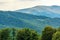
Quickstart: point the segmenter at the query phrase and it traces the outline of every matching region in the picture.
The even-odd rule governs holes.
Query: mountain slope
[[[60,18],[52,18],[44,16],[38,16],[24,13],[18,12],[7,11],[3,12],[5,11],[0,11],[0,28],[10,27],[10,28],[14,27],[15,28],[30,28],[36,30],[36,31],[41,32],[41,29],[42,31],[44,27],[48,25],[52,26],[57,28],[58,27],[60,26]]]
[[[18,10],[15,11],[17,12],[21,12],[31,14],[40,16],[40,15],[49,17],[53,18],[56,17],[60,18],[60,6],[54,6],[56,5],[52,6],[37,6],[30,8]],[[53,17],[53,15],[54,15],[54,16]]]

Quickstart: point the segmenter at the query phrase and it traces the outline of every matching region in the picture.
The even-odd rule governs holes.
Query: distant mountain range
[[[20,12],[31,14],[40,16],[40,15],[49,17],[54,18],[55,17],[60,18],[60,6],[52,5],[54,6],[37,6],[30,8],[29,8],[18,10],[15,11]]]
[[[39,32],[41,32],[41,29],[42,31],[44,27],[47,26],[52,26],[56,28],[60,26],[60,13],[59,15],[60,8],[59,10],[60,7],[58,6],[36,6],[36,7],[25,9],[13,11],[0,11],[0,28],[10,27],[10,28],[14,27],[15,28],[30,28],[35,30]]]

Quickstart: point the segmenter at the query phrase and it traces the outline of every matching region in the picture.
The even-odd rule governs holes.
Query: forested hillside
[[[55,27],[56,28],[60,26],[60,18],[52,18],[44,16],[38,16],[30,14],[23,13],[19,12],[7,11],[0,11],[0,28],[4,28],[8,27],[13,28],[30,28],[36,30],[37,32],[41,32],[45,26],[49,25]]]

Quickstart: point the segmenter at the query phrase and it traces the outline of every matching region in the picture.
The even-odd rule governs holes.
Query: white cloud
[[[0,0],[0,10],[15,10],[25,8],[32,7],[38,5],[60,5],[60,0],[56,0],[58,1],[54,0],[34,0],[36,1],[32,0],[22,0],[24,1],[18,0]]]
[[[17,0],[20,1],[41,1],[39,0]]]

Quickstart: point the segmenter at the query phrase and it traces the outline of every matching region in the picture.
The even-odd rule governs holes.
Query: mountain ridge
[[[30,28],[37,31],[37,32],[41,32],[41,29],[42,31],[44,27],[48,25],[52,26],[56,28],[60,26],[60,18],[52,18],[44,16],[39,16],[25,13],[17,12],[13,11],[15,12],[11,11],[0,11],[0,28],[10,27],[11,28]]]
[[[19,10],[16,10],[16,12],[20,12],[30,14],[36,15],[40,16],[40,15],[49,17],[53,18],[58,17],[56,18],[60,18],[60,6],[52,5],[54,6],[37,6],[30,8],[23,9]],[[53,17],[53,15],[54,15],[54,16]]]

